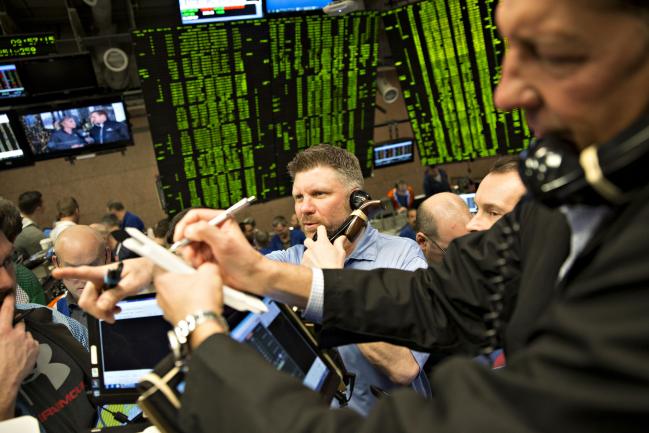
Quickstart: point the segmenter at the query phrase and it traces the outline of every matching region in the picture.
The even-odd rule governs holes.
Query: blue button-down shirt
[[[414,270],[428,266],[423,254],[415,242],[408,239],[382,234],[369,225],[354,251],[348,256],[345,262],[345,268],[365,270],[380,268],[393,268],[405,270]],[[338,348],[341,357],[347,370],[356,375],[355,385],[349,406],[365,416],[377,400],[372,394],[369,387],[373,385],[387,391],[398,386],[392,382],[365,358],[356,345],[346,345]],[[426,397],[430,396],[430,386],[427,378],[423,371],[423,366],[430,354],[412,351],[412,355],[420,366],[420,375],[410,384],[417,392]],[[297,264],[301,263],[305,249],[304,245],[297,245],[286,250],[273,252],[265,256],[273,260]]]

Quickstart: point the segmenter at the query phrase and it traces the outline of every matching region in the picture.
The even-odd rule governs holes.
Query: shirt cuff
[[[305,311],[304,309],[303,318],[308,321],[316,323],[321,323],[323,318],[324,298],[324,278],[322,270],[318,268],[312,268],[312,275],[311,292]]]

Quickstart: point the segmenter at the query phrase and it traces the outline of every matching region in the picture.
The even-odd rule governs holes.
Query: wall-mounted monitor
[[[415,161],[414,160],[414,146],[412,138],[404,138],[376,144],[373,149],[373,158],[374,168],[381,168]]]
[[[9,113],[0,112],[0,169],[12,168],[32,164],[32,156],[21,147],[19,138],[21,133],[20,129],[15,127],[15,123],[10,118]]]
[[[108,98],[32,108],[20,113],[19,117],[28,143],[36,160],[101,152],[133,144],[128,117],[123,101],[118,97]]]
[[[263,17],[263,11],[262,0],[178,0],[182,24],[199,24],[237,20],[256,19]]]
[[[27,93],[32,96],[71,92],[96,89],[98,85],[90,53],[80,54],[59,56],[41,57],[22,60],[18,65],[18,70]]]
[[[331,0],[267,0],[266,5],[266,9],[269,14],[276,13],[289,13],[322,10],[322,8],[331,2]]]
[[[15,64],[2,64],[0,67],[0,99],[21,97],[25,96],[25,90],[19,75]]]

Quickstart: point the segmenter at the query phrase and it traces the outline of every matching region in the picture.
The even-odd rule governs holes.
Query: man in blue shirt
[[[292,194],[295,201],[295,212],[307,237],[312,238],[319,226],[323,225],[329,234],[345,221],[351,211],[349,196],[353,191],[363,189],[363,179],[358,160],[354,155],[342,149],[326,145],[318,145],[299,153],[288,166],[293,182]],[[338,348],[346,370],[356,375],[355,384],[349,406],[362,414],[366,415],[377,400],[370,390],[370,385],[386,392],[396,387],[410,385],[424,396],[430,396],[430,387],[422,369],[429,355],[386,343],[371,343],[358,345],[347,345]],[[428,267],[425,259],[416,244],[410,240],[380,233],[369,225],[353,244],[348,244],[344,267],[355,269],[396,268],[406,270],[412,270]],[[297,264],[303,263],[304,245],[299,244],[284,250],[271,252],[267,257],[273,260]]]
[[[270,251],[283,250],[299,244],[303,244],[306,237],[304,233],[299,228],[297,229],[289,226],[289,224],[286,218],[282,216],[276,216],[272,222],[272,226],[276,234],[271,239],[269,247]]]
[[[399,233],[399,236],[411,239],[416,242],[416,231],[415,231],[417,215],[417,209],[408,209],[407,214],[407,223],[402,228]]]
[[[120,221],[120,229],[124,230],[127,227],[133,227],[143,232],[144,232],[145,226],[142,220],[136,215],[126,210],[124,206],[121,202],[115,201],[110,201],[107,205],[108,212],[116,216]]]

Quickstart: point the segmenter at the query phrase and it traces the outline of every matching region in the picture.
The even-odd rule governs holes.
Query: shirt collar
[[[378,255],[378,249],[377,244],[375,241],[378,235],[378,231],[375,229],[368,223],[357,246],[348,257],[345,262],[352,260],[356,260],[375,261]]]

